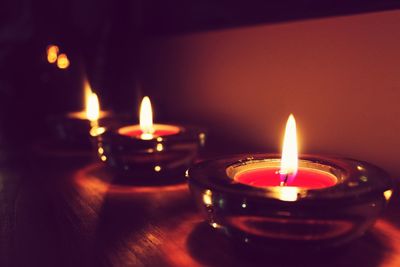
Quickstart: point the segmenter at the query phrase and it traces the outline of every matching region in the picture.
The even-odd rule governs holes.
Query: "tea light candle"
[[[230,237],[244,242],[276,249],[300,246],[305,248],[340,245],[361,236],[376,220],[390,199],[393,192],[394,183],[386,172],[368,163],[355,160],[315,155],[298,155],[297,147],[296,124],[292,114],[288,120],[285,133],[282,155],[268,154],[255,154],[235,155],[201,162],[190,168],[187,174],[190,188],[197,204],[210,225]]]
[[[67,118],[88,121],[93,122],[110,116],[111,112],[101,110],[100,105],[97,94],[93,92],[89,83],[86,79],[85,79],[83,89],[84,87],[84,101],[85,103],[84,110],[80,111],[73,112],[67,113]]]
[[[172,135],[178,134],[180,132],[180,128],[178,126],[162,124],[153,124],[153,116],[151,104],[149,97],[145,96],[142,100],[140,108],[140,114],[139,125],[127,126],[120,128],[118,131],[119,134],[127,136],[144,140],[150,140],[154,138]]]
[[[139,124],[123,126],[118,128],[110,128],[98,137],[98,145],[99,157],[101,161],[105,162],[119,172],[119,176],[126,182],[133,184],[152,184],[181,182],[184,181],[184,173],[196,158],[199,148],[205,145],[205,132],[196,127],[172,125],[168,124],[154,124],[151,103],[149,97],[144,97],[140,105]]]
[[[273,186],[290,186],[311,189],[316,189],[334,186],[337,182],[337,177],[327,172],[311,168],[298,168],[297,134],[296,131],[296,123],[293,115],[291,114],[287,122],[285,133],[282,157],[280,169],[276,168],[259,166],[261,164],[250,164],[246,169],[246,170],[236,174],[234,178],[237,182],[252,186],[262,187]]]
[[[286,186],[302,188],[313,189],[319,189],[333,186],[337,183],[338,179],[333,174],[319,170],[310,168],[299,168],[299,169],[293,182]],[[248,170],[240,173],[235,176],[235,180],[240,183],[252,186],[259,187],[263,187],[280,186],[281,182],[281,176],[278,168],[265,167],[263,168],[257,168]]]
[[[51,117],[48,124],[55,142],[57,146],[65,147],[65,149],[80,150],[87,150],[92,148],[93,142],[92,138],[104,131],[104,126],[109,126],[116,123],[116,118],[111,112],[103,111],[101,110],[99,100],[97,94],[92,91],[88,82],[86,81],[84,85],[84,93],[85,105],[84,110]]]

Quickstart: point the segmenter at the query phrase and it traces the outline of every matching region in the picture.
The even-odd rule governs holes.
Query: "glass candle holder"
[[[100,114],[99,120],[93,123],[86,118],[86,112],[72,112],[65,115],[54,116],[48,119],[48,125],[51,138],[51,142],[67,148],[88,150],[93,148],[93,139],[97,134],[92,134],[91,130],[97,127],[116,127],[129,121],[132,117],[122,114],[117,115],[111,112],[101,111]]]
[[[189,185],[193,196],[204,217],[212,227],[237,240],[263,247],[272,247],[276,248],[293,246],[312,247],[327,247],[341,245],[362,235],[376,220],[384,209],[392,194],[394,184],[386,172],[370,164],[354,160],[321,156],[307,155],[299,157],[299,169],[306,170],[307,175],[313,176],[314,172],[323,178],[316,181],[312,181],[310,186],[304,185],[297,186],[293,180],[293,186],[274,186],[274,182],[259,183],[252,185],[250,180],[259,179],[250,172],[264,170],[279,170],[280,162],[280,155],[268,154],[257,154],[253,155],[238,155],[199,163],[188,170]]]
[[[108,129],[97,137],[98,153],[99,159],[116,171],[122,183],[147,185],[150,184],[170,184],[184,181],[184,173],[192,164],[196,158],[200,148],[204,146],[206,135],[202,129],[196,127],[182,126],[173,126],[176,131],[167,135],[155,135],[151,138],[146,137],[144,140],[140,134],[136,135],[136,127],[129,126],[125,127]],[[160,127],[159,133],[162,134],[169,129],[169,125],[155,125]]]

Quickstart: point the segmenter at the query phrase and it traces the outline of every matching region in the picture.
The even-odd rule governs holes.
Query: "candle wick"
[[[289,174],[287,174],[289,173],[285,174],[285,176],[284,180],[280,182],[280,186],[286,186],[288,179]]]

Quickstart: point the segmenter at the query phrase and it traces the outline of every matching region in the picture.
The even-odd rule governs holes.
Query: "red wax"
[[[155,124],[153,125],[154,131],[152,135],[153,137],[154,138],[176,134],[180,132],[180,128],[176,126],[170,125],[159,124]],[[143,131],[141,130],[139,125],[134,125],[132,126],[128,126],[120,128],[118,131],[120,134],[125,135],[131,137],[139,138],[140,139],[143,133]]]
[[[311,189],[315,189],[324,188],[328,187],[333,186],[337,183],[337,178],[333,175],[323,171],[315,169],[309,168],[299,168],[296,176],[293,181],[286,185],[287,186],[304,188]],[[274,168],[256,168],[251,170],[247,170],[237,174],[234,178],[237,182],[248,185],[258,187],[263,187],[280,186],[281,179],[278,168]]]

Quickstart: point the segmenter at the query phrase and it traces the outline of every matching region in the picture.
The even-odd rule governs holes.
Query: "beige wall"
[[[307,153],[321,152],[341,155],[369,161],[385,168],[394,175],[400,177],[400,18],[400,11],[375,13],[233,29],[156,39],[147,46],[145,54],[144,87],[165,88],[161,96],[163,103],[177,119],[191,118],[206,122],[216,130],[223,131],[252,145],[259,146],[260,150],[279,150],[285,122],[289,113],[294,113],[299,127],[301,151]]]

